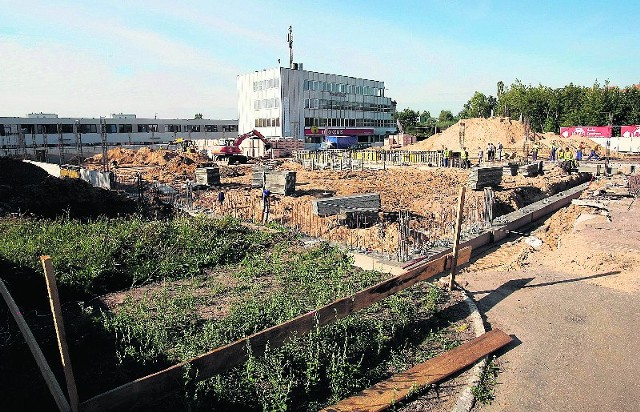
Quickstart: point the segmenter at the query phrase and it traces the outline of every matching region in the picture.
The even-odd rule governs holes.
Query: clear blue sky
[[[22,116],[31,112],[51,112],[66,116],[107,116],[112,113],[135,113],[140,117],[190,117],[199,112],[210,118],[237,118],[236,75],[251,71],[288,64],[287,26],[294,26],[294,61],[303,62],[306,69],[385,81],[387,96],[397,100],[400,109],[430,110],[436,116],[442,108],[457,113],[476,90],[494,96],[498,80],[510,85],[516,78],[527,84],[560,87],[570,83],[589,86],[596,80],[622,86],[640,83],[640,1],[479,1],[443,0],[421,1],[197,1],[183,2],[163,0],[121,2],[0,0],[0,116]]]

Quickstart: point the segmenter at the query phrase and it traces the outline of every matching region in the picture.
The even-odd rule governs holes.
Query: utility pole
[[[62,128],[60,123],[57,124],[58,138],[59,158],[59,163],[61,166],[64,162],[64,144],[63,139]]]
[[[44,153],[44,161],[47,162],[48,162],[48,138],[45,125],[43,125],[42,132],[43,141]]]
[[[289,68],[293,70],[293,37],[292,26],[289,26],[288,36],[287,37],[287,41],[289,45],[290,57],[290,63]]]
[[[107,150],[107,142],[106,123],[106,119],[100,117],[101,134],[102,156],[102,167],[104,172],[108,171]]]
[[[606,156],[605,167],[605,171],[608,170],[609,166],[610,151],[611,141],[611,136],[610,138],[606,140]],[[613,114],[614,113],[610,112],[608,113],[609,117],[609,127],[612,132],[613,122]]]

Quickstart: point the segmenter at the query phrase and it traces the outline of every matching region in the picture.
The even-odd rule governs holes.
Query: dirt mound
[[[68,216],[72,218],[89,218],[101,216],[114,217],[118,215],[135,213],[137,209],[134,202],[115,193],[93,187],[85,181],[78,179],[59,179],[50,175],[40,168],[34,165],[11,159],[0,159],[0,216],[15,213],[26,213],[41,217],[53,218],[59,216]]]
[[[462,120],[443,131],[423,141],[403,147],[407,150],[440,150],[444,147],[454,150],[459,150],[462,146],[460,140],[460,134],[462,127],[461,123],[464,122],[464,146],[470,150],[475,150],[478,146],[486,149],[487,144],[491,142],[495,145],[502,143],[505,148],[518,148],[517,143],[523,139],[525,135],[525,128],[524,123],[508,118],[474,118]]]
[[[40,184],[50,175],[41,168],[21,161],[8,158],[0,158],[0,186],[20,186]]]
[[[156,150],[146,147],[137,150],[122,148],[111,149],[107,153],[108,162],[115,161],[122,166],[163,166],[170,163],[174,165],[179,164],[184,164],[189,165],[195,163],[200,163],[209,162],[205,155],[197,153],[180,153],[175,151],[160,149]],[[86,160],[91,163],[101,163],[102,159],[102,154],[98,154]]]

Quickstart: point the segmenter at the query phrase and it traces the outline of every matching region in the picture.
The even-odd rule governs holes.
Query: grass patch
[[[419,284],[386,299],[366,309],[289,342],[278,348],[268,348],[263,355],[250,357],[249,361],[223,374],[185,387],[180,405],[191,410],[315,410],[339,400],[399,371],[404,370],[458,344],[449,335],[428,321],[442,302],[448,299],[446,291],[430,284]],[[194,284],[168,294],[163,289],[137,299],[128,299],[113,313],[103,313],[105,328],[118,337],[118,352],[123,362],[179,362],[290,319],[371,285],[388,276],[377,272],[354,270],[350,258],[341,250],[324,243],[308,249],[301,249],[282,241],[263,253],[246,256],[229,274],[235,277],[234,289],[223,288],[205,297],[198,292],[202,286]],[[215,304],[217,292],[224,295],[229,307],[224,318],[204,319],[194,314],[196,306],[205,301]],[[214,284],[205,282],[207,288],[215,288]],[[165,311],[173,311],[171,316],[164,315]]]
[[[166,221],[151,221],[140,218],[124,218],[108,219],[104,218],[85,223],[77,220],[41,220],[13,219],[0,221],[0,257],[16,279],[24,276],[40,278],[42,270],[39,259],[40,255],[50,255],[53,261],[58,284],[64,299],[81,299],[160,280],[176,280],[200,275],[205,268],[239,262],[246,256],[267,247],[273,239],[283,235],[249,230],[234,219],[185,218]]]
[[[86,362],[74,362],[81,393],[95,394],[296,317],[383,280],[390,275],[354,269],[347,253],[324,242],[310,248],[301,247],[290,232],[263,232],[250,230],[233,219],[178,219],[171,221],[150,221],[139,218],[117,218],[83,222],[61,219],[54,221],[18,219],[0,221],[0,263],[5,269],[13,292],[22,284],[25,291],[43,282],[39,255],[52,255],[59,286],[66,300],[79,299],[77,318],[66,317],[72,353]],[[182,391],[153,408],[157,410],[317,410],[458,344],[448,331],[448,323],[434,317],[440,304],[449,299],[446,291],[428,283],[420,283],[357,313],[289,341],[280,348],[269,347],[263,355],[251,355],[247,362],[211,378],[196,383],[185,375]],[[110,311],[92,296],[129,289],[123,302]],[[92,348],[103,350],[96,371]],[[45,327],[44,333],[55,356],[55,345]],[[92,327],[74,327],[74,322]],[[11,352],[9,345],[0,349]]]

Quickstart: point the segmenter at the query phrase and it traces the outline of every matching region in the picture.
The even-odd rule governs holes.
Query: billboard
[[[607,138],[612,137],[612,126],[576,126],[574,127],[560,127],[560,135],[563,137],[569,137],[575,135],[586,137],[603,137]]]
[[[629,126],[621,126],[621,137],[640,137],[640,126],[638,125],[633,125]]]

